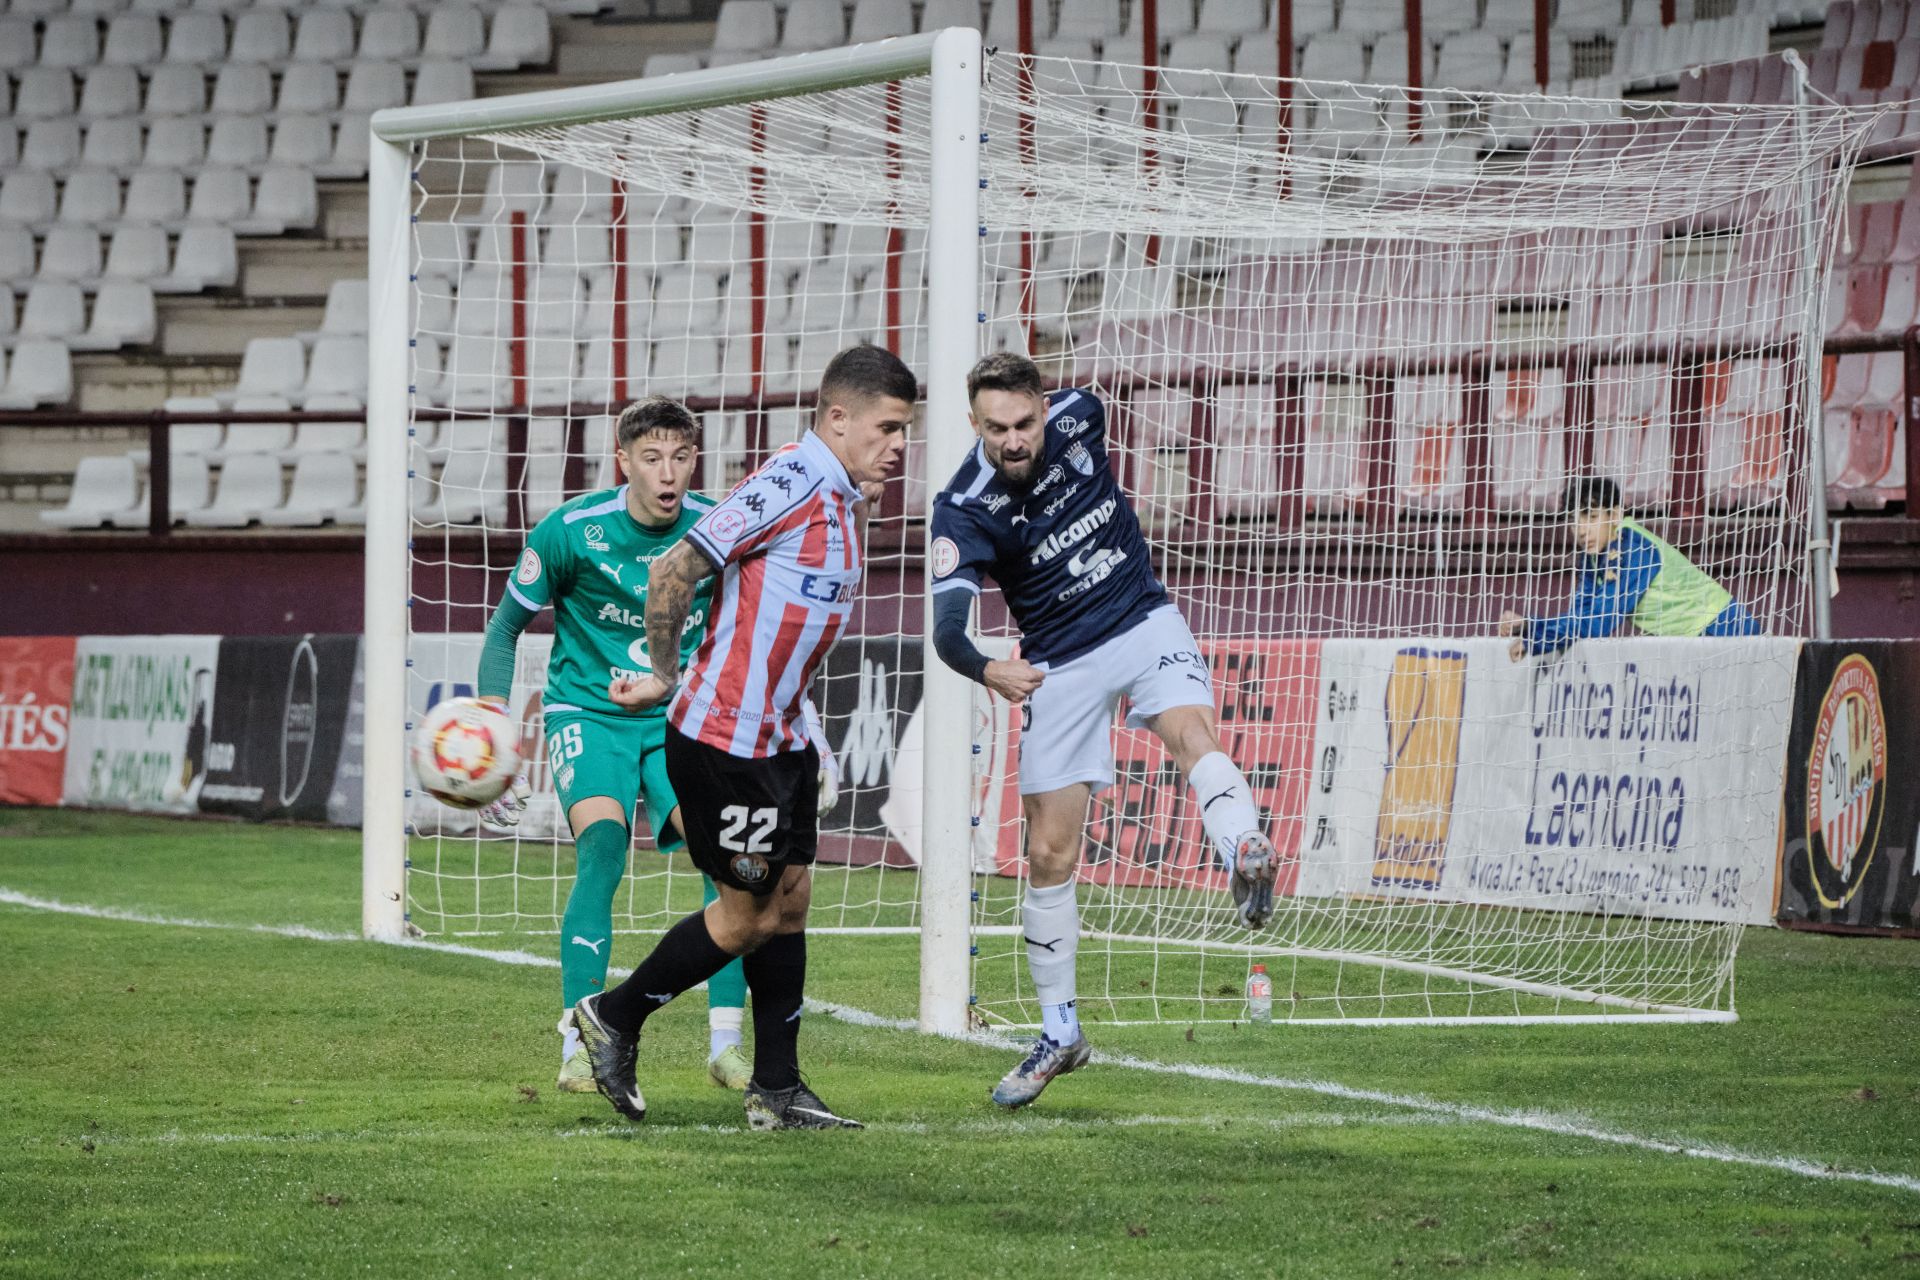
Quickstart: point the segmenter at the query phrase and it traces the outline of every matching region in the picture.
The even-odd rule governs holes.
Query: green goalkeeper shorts
[[[632,815],[634,800],[642,802],[657,850],[668,854],[684,847],[684,836],[669,821],[678,802],[666,771],[664,752],[665,716],[615,717],[584,711],[548,711],[545,716],[547,759],[564,814],[577,802],[592,797],[611,797]]]

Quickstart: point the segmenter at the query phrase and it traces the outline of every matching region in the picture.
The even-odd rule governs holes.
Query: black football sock
[[[797,1052],[807,955],[805,932],[775,936],[742,960],[751,997],[754,1026],[754,1082],[764,1089],[775,1090],[791,1087],[799,1082]]]
[[[638,1031],[648,1016],[683,992],[708,979],[734,958],[713,941],[702,911],[691,914],[672,927],[626,981],[602,994],[597,1007],[601,1019],[612,1029],[629,1035]]]

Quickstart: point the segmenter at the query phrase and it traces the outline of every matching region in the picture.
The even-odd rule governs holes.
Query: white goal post
[[[408,478],[413,417],[411,291],[417,251],[411,234],[412,144],[436,138],[696,110],[923,76],[931,83],[926,139],[927,297],[925,464],[936,475],[957,466],[972,436],[965,417],[965,376],[977,353],[979,294],[978,162],[982,49],[978,31],[949,29],[867,45],[610,85],[378,112],[371,121],[368,511],[365,621],[366,731],[362,930],[370,937],[395,940],[406,933],[407,851],[408,611],[412,603]],[[957,1032],[967,1028],[969,820],[966,791],[939,782],[968,775],[972,744],[961,734],[930,736],[923,754],[926,838],[921,869],[921,1021],[930,1031]],[[923,678],[926,713],[957,725],[968,722],[971,696],[962,677],[930,662]]]
[[[946,1033],[1035,1020],[1020,930],[1023,851],[1014,778],[1021,718],[932,658],[923,549],[928,499],[971,447],[963,378],[983,350],[1027,350],[1053,386],[1090,388],[1107,407],[1105,446],[1213,678],[1223,732],[1290,867],[1272,928],[1238,930],[1185,788],[1153,738],[1115,721],[1118,784],[1095,807],[1080,877],[1082,1016],[1106,1022],[1244,1019],[1248,966],[1270,970],[1277,1021],[1350,1025],[1730,1019],[1740,932],[1768,915],[1794,638],[1826,625],[1821,312],[1851,164],[1877,109],[1623,101],[1331,84],[984,48],[973,30],[945,32],[611,85],[376,113],[372,121],[363,928],[374,937],[552,931],[573,875],[539,729],[546,638],[523,636],[514,694],[537,797],[517,834],[487,833],[410,795],[404,747],[409,717],[472,676],[480,631],[530,529],[562,501],[615,485],[607,434],[620,405],[652,392],[686,400],[705,433],[697,488],[719,493],[805,426],[824,361],[855,340],[889,344],[923,380],[926,398],[905,471],[872,516],[861,611],[815,687],[847,774],[841,801],[823,821],[814,926],[919,952],[921,1025]],[[1614,481],[1631,522],[1609,546],[1638,582],[1680,582],[1627,638],[1545,638],[1513,655],[1500,615],[1557,616],[1577,585],[1561,490],[1573,478]],[[644,936],[698,903],[693,876],[650,851],[639,821],[615,929]],[[1015,641],[997,592],[984,592],[975,624],[984,647]]]

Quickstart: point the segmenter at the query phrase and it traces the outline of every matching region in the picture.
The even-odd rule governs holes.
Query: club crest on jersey
[[[935,538],[931,547],[931,567],[936,578],[944,577],[953,572],[958,563],[959,555],[957,545],[949,538],[943,536]]]
[[[1083,442],[1076,440],[1067,450],[1067,460],[1082,476],[1092,476],[1094,463],[1089,450]]]
[[[734,877],[747,884],[757,884],[765,879],[769,869],[767,861],[759,855],[748,853],[740,853],[733,858],[729,865]]]
[[[539,554],[529,545],[524,550],[515,577],[521,585],[530,585],[540,578],[542,566]]]
[[[601,525],[595,524],[587,524],[583,531],[587,546],[594,551],[605,552],[609,550],[609,545],[604,539],[604,531]]]

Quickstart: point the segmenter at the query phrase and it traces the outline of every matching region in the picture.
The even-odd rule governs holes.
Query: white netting
[[[1111,445],[1169,586],[1213,665],[1225,732],[1299,870],[1271,935],[1233,929],[1185,790],[1150,737],[1118,729],[1122,784],[1095,813],[1082,889],[1082,1005],[1098,1018],[1238,1017],[1249,958],[1275,969],[1283,1015],[1342,1017],[1534,1016],[1582,1008],[1727,1010],[1738,924],[1760,888],[1740,873],[1775,821],[1768,694],[1783,652],[1763,640],[1589,645],[1565,662],[1510,663],[1489,635],[1500,610],[1554,611],[1571,589],[1569,538],[1554,509],[1569,474],[1617,477],[1633,513],[1729,587],[1772,636],[1799,634],[1807,619],[1806,361],[1816,353],[1833,214],[1868,116],[1835,109],[1602,103],[1308,83],[995,54],[983,88],[981,349],[1027,348],[1057,385],[1089,385],[1111,404]],[[804,425],[805,399],[830,355],[857,338],[887,342],[924,378],[929,93],[924,78],[721,108],[435,142],[417,155],[415,708],[433,680],[470,680],[478,633],[528,528],[553,502],[610,480],[607,415],[654,391],[689,398],[708,424],[702,487],[716,493]],[[814,922],[825,927],[911,926],[917,887],[908,850],[917,805],[892,756],[918,736],[972,732],[976,742],[976,1002],[987,1019],[1032,1020],[1018,926],[1020,859],[1009,716],[980,698],[972,726],[907,724],[919,688],[920,555],[928,477],[916,448],[873,530],[867,596],[818,693],[853,777],[829,824]],[[508,842],[438,826],[415,843],[410,895],[415,923],[450,930],[553,927],[564,903],[572,857],[548,801],[539,835]],[[1532,865],[1501,833],[1533,803],[1522,783],[1543,759],[1606,785],[1609,819],[1625,818],[1612,863]],[[1611,747],[1572,742],[1591,686],[1629,691],[1648,665],[1688,675],[1703,725]],[[1674,807],[1660,770],[1707,768],[1727,817],[1698,858],[1642,856]],[[624,892],[625,927],[658,928],[698,899],[685,865],[640,852]],[[523,645],[523,696],[539,684],[537,647]],[[1006,633],[1004,614],[989,591],[982,630]],[[1722,810],[1699,800],[1688,836]]]

